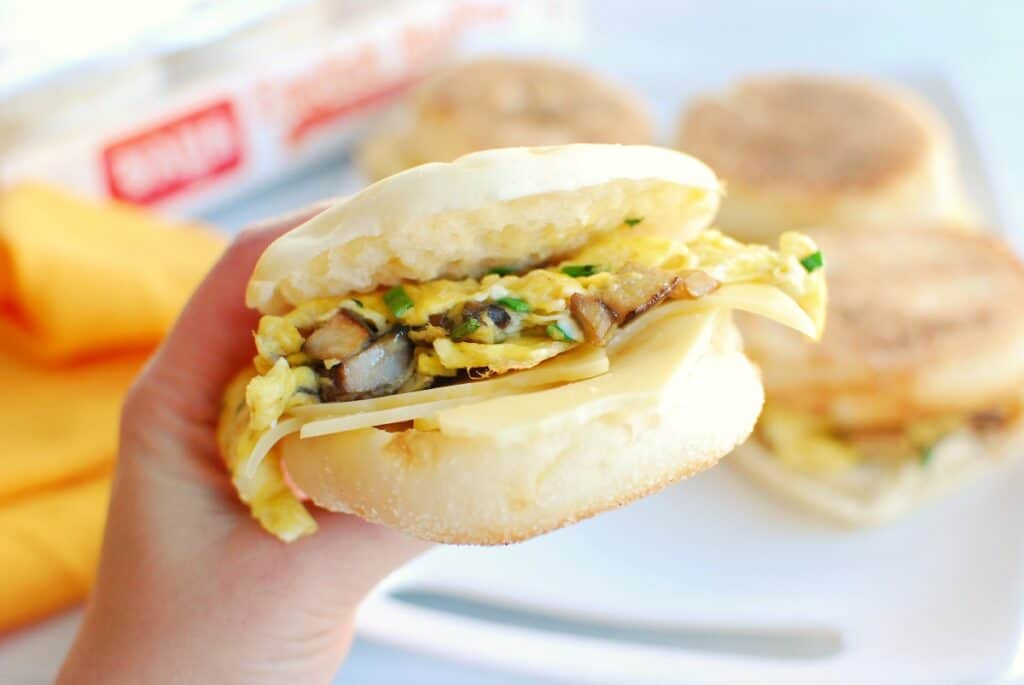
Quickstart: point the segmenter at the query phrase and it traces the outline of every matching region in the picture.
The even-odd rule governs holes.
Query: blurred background
[[[345,177],[344,161],[360,131],[413,81],[452,57],[500,52],[565,57],[591,66],[644,95],[658,118],[660,139],[667,142],[681,106],[691,95],[753,72],[825,70],[904,79],[935,79],[952,86],[969,112],[1005,212],[1015,217],[1024,138],[1016,125],[1024,94],[1016,75],[1024,62],[1020,31],[1021,5],[1010,0],[983,2],[819,3],[790,0],[774,3],[627,2],[571,0],[449,3],[342,0],[331,2],[167,2],[144,8],[112,0],[90,4],[5,1],[0,4],[0,98],[0,144],[3,182],[43,177],[89,194],[136,201],[173,215],[209,218],[230,231],[275,209],[357,186],[361,179]],[[141,189],[114,171],[122,144],[226,98],[231,99],[246,154],[235,166],[173,191],[162,188],[154,170],[139,171]],[[252,190],[283,185],[283,192],[269,197]],[[299,180],[293,177],[319,162],[318,172]],[[141,157],[128,152],[124,167]]]
[[[816,2],[809,0],[746,1],[566,0],[337,0],[165,1],[161,2],[0,0],[0,201],[13,206],[14,191],[30,181],[85,202],[115,200],[177,222],[204,225],[230,235],[250,223],[328,197],[356,191],[373,175],[364,163],[366,136],[383,128],[408,126],[409,111],[396,106],[415,86],[443,66],[475,56],[501,54],[565,58],[629,88],[655,114],[654,140],[671,146],[682,107],[696,93],[718,89],[749,73],[801,71],[865,75],[913,87],[937,107],[952,127],[967,191],[983,222],[1019,245],[1024,209],[1024,3],[1014,0],[935,0]],[[360,638],[337,682],[412,683],[539,683],[548,682],[430,656]],[[0,681],[41,682],[54,670],[75,626],[75,612],[39,622],[48,613],[74,604],[89,582],[87,573],[80,587],[0,635]],[[65,215],[70,230],[79,216],[83,232],[104,218],[76,209]],[[0,204],[0,222],[32,215],[5,211]],[[44,210],[61,201],[33,198]],[[33,233],[37,226],[25,224],[17,230]]]

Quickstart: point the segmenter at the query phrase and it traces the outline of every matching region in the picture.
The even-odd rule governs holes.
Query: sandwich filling
[[[397,286],[370,293],[308,301],[283,316],[263,316],[255,336],[258,353],[253,363],[260,375],[250,381],[245,395],[253,434],[271,428],[287,410],[302,405],[348,401],[420,390],[436,385],[470,381],[530,367],[582,345],[603,346],[624,325],[668,299],[702,300],[727,284],[757,283],[775,286],[788,295],[819,325],[824,307],[824,284],[819,251],[807,237],[793,233],[782,236],[778,252],[761,245],[745,245],[709,230],[688,244],[657,236],[608,236],[558,263],[528,270],[512,264],[476,279],[442,280]]]
[[[757,428],[757,436],[777,459],[787,467],[810,475],[837,475],[852,471],[859,466],[897,469],[912,466],[927,469],[936,459],[944,442],[966,432],[982,440],[994,440],[1021,423],[1023,396],[1015,401],[1005,402],[977,412],[947,414],[911,419],[899,425],[858,428],[834,426],[826,417],[770,402],[766,404]]]
[[[631,230],[643,217],[626,217],[621,228],[573,253],[543,265],[510,264],[475,278],[406,283],[370,292],[309,300],[282,315],[263,315],[255,333],[254,375],[239,377],[227,392],[219,438],[237,490],[264,526],[286,541],[314,531],[315,524],[288,484],[274,446],[290,432],[305,437],[361,429],[438,431],[438,413],[485,396],[536,391],[600,375],[610,369],[604,345],[639,330],[630,324],[672,300],[678,312],[697,315],[719,310],[742,309],[774,319],[817,340],[823,329],[826,295],[822,254],[812,240],[796,232],[781,235],[778,251],[762,245],[744,245],[711,229],[687,243]],[[658,325],[643,328],[643,335],[657,335]]]

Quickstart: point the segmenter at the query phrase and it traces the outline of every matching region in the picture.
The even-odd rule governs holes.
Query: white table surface
[[[1018,235],[1024,220],[1024,201],[1019,196],[1024,184],[1024,2],[1017,0],[863,0],[845,3],[804,0],[713,0],[705,3],[680,0],[592,0],[588,44],[575,56],[628,83],[652,99],[666,135],[686,94],[717,85],[749,71],[795,68],[837,70],[886,75],[930,72],[951,80],[962,97],[990,171],[1006,229]],[[483,683],[506,685],[546,682],[482,670],[358,640],[335,682],[457,685]],[[282,183],[252,199],[210,212],[207,217],[234,231],[252,221],[337,193],[349,180],[337,160]]]

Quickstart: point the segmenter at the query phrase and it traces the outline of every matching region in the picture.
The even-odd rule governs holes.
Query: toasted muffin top
[[[416,121],[408,141],[412,153],[425,161],[448,161],[469,152],[498,147],[547,145],[574,143],[607,143],[640,144],[652,142],[654,123],[637,95],[588,71],[571,65],[543,60],[485,59],[458,65],[428,81],[413,93],[411,104]]]
[[[706,161],[726,182],[758,189],[822,193],[878,189],[927,164],[930,148],[944,137],[937,120],[926,105],[907,93],[869,81],[825,76],[792,75],[758,77],[742,81],[723,93],[697,98],[684,113],[679,126],[678,147]]]
[[[879,423],[897,423],[909,417],[952,411],[973,411],[1018,397],[1024,386],[1024,266],[1012,251],[994,236],[939,226],[913,231],[870,229],[811,232],[824,253],[828,269],[829,294],[826,333],[816,346],[764,320],[744,319],[742,323],[749,354],[762,364],[768,399],[832,415],[838,422],[852,426]]]

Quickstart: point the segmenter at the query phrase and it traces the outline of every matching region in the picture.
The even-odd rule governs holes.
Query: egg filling
[[[987,410],[970,413],[949,414],[918,418],[897,426],[856,429],[835,427],[825,417],[768,402],[763,411],[757,429],[758,438],[769,447],[772,454],[787,467],[804,473],[822,475],[842,473],[863,464],[897,467],[907,464],[915,464],[926,469],[932,462],[937,446],[950,437],[963,431],[970,431],[981,438],[993,437],[1022,419],[1021,400],[1000,405]]]
[[[778,251],[762,245],[744,245],[712,229],[687,244],[660,236],[628,233],[628,229],[608,235],[557,263],[530,269],[515,265],[494,269],[478,278],[409,283],[364,294],[310,300],[282,316],[264,315],[255,334],[257,375],[245,389],[252,435],[268,430],[290,408],[315,403],[340,402],[413,391],[436,385],[477,379],[531,367],[581,345],[604,345],[620,327],[668,299],[700,300],[727,284],[756,283],[774,286],[790,297],[820,329],[824,314],[825,292],[820,253],[810,239],[794,232],[782,235]],[[630,227],[643,219],[627,218],[623,226]]]

